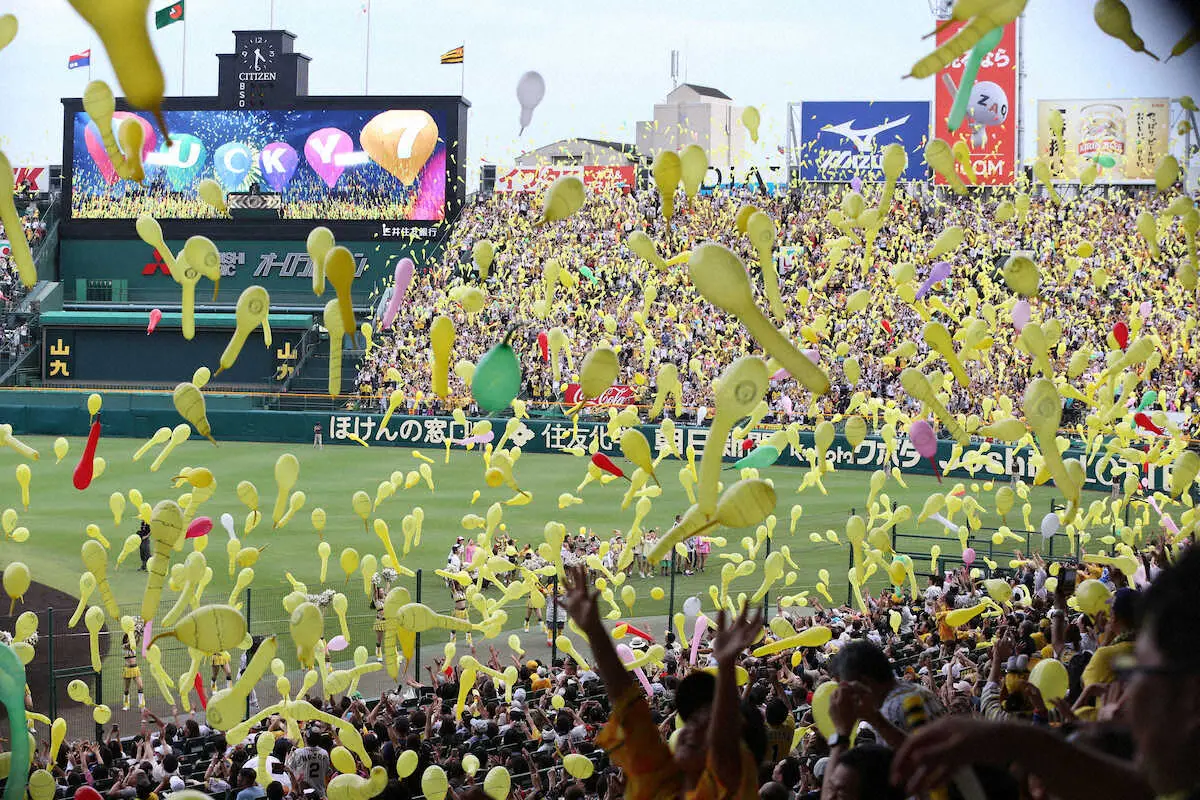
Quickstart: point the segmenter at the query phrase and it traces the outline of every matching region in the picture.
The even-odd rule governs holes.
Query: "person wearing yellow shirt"
[[[1104,638],[1105,644],[1097,649],[1082,675],[1082,683],[1085,688],[1095,684],[1109,684],[1117,677],[1113,667],[1114,659],[1119,659],[1132,653],[1135,646],[1136,625],[1135,611],[1137,592],[1127,588],[1121,588],[1114,593],[1111,602],[1111,608]]]

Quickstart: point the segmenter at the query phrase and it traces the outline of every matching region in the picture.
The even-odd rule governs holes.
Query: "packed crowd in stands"
[[[454,357],[475,362],[513,327],[524,373],[526,398],[559,401],[573,371],[564,360],[559,377],[541,356],[536,336],[557,326],[567,332],[574,366],[598,343],[614,340],[619,346],[621,383],[633,387],[642,403],[652,399],[658,365],[675,363],[683,382],[684,420],[710,402],[710,381],[735,357],[758,349],[736,319],[711,307],[691,286],[682,264],[661,273],[631,252],[624,242],[631,232],[645,230],[667,258],[710,239],[731,247],[750,267],[760,307],[766,308],[756,254],[747,237],[736,232],[735,217],[742,205],[753,204],[777,221],[776,250],[784,304],[791,315],[780,327],[793,339],[815,349],[833,381],[833,391],[815,401],[794,382],[774,384],[769,400],[775,420],[806,420],[843,410],[857,390],[888,400],[902,396],[897,377],[903,367],[924,362],[930,351],[920,336],[925,319],[897,296],[891,275],[896,264],[913,264],[917,286],[929,272],[932,259],[952,264],[952,278],[934,287],[926,305],[953,331],[969,317],[998,322],[991,348],[962,354],[972,379],[969,389],[950,387],[952,412],[981,414],[985,400],[1021,396],[1032,358],[1017,345],[998,268],[1012,250],[1030,250],[1040,270],[1042,293],[1033,303],[1034,320],[1058,320],[1063,334],[1050,348],[1055,370],[1063,373],[1073,353],[1086,346],[1095,354],[1080,383],[1102,370],[1107,337],[1118,320],[1159,334],[1161,360],[1146,385],[1157,390],[1163,411],[1196,415],[1200,333],[1174,272],[1185,251],[1179,221],[1162,214],[1166,204],[1154,196],[1134,197],[1119,190],[1097,191],[1060,209],[1035,197],[1025,224],[995,221],[996,200],[905,196],[900,192],[874,247],[872,263],[864,268],[863,246],[852,243],[840,257],[831,254],[832,243],[843,236],[828,219],[843,197],[804,189],[784,197],[720,191],[688,201],[679,193],[676,218],[665,224],[653,191],[593,194],[578,215],[544,229],[533,226],[540,210],[531,194],[495,194],[470,204],[455,227],[442,262],[421,271],[408,290],[404,313],[391,332],[380,335],[358,378],[365,392],[384,403],[393,386],[383,381],[388,366],[402,366],[409,412],[429,413],[440,408],[430,391],[429,323],[435,314],[449,314],[457,329]],[[548,319],[538,319],[533,304],[544,297],[543,269],[550,258],[578,279],[575,288],[559,285]],[[480,285],[488,295],[484,311],[469,317],[447,294],[458,284]],[[1162,257],[1154,259],[1134,223],[1144,208],[1160,215]],[[480,239],[493,241],[498,250],[487,280],[480,284],[470,253]],[[951,225],[965,230],[963,245],[938,259],[927,258],[936,238]],[[861,363],[861,380],[851,386],[842,373],[839,343]],[[848,313],[846,298],[865,287],[874,297],[866,311]],[[643,311],[643,291],[653,279],[658,295],[644,314],[644,331],[633,316]],[[452,404],[469,403],[467,387],[451,376]],[[917,344],[911,360],[887,355],[905,340]]]
[[[376,702],[349,695],[301,699],[358,728],[371,763],[354,766],[359,776],[380,765],[390,777],[381,797],[392,800],[422,796],[421,776],[432,763],[445,769],[453,799],[483,798],[482,781],[490,767],[505,766],[516,798],[761,798],[765,800],[900,800],[907,797],[1084,798],[1200,797],[1200,764],[1194,757],[1200,733],[1200,678],[1195,587],[1200,579],[1200,552],[1162,541],[1142,552],[1133,575],[1108,567],[1025,559],[997,589],[958,569],[931,576],[921,594],[885,594],[854,607],[775,608],[765,629],[757,616],[714,620],[697,644],[680,642],[671,631],[654,631],[664,656],[645,667],[644,683],[625,668],[599,616],[599,600],[584,566],[571,567],[560,603],[591,642],[590,663],[477,653],[480,662],[497,671],[515,665],[519,680],[510,688],[482,675],[463,693],[460,669],[436,659],[424,684],[411,675]],[[338,731],[319,721],[302,725],[301,739],[291,738],[285,719],[272,715],[241,741],[228,741],[196,715],[163,720],[146,711],[137,732],[111,728],[103,742],[75,741],[61,749],[53,772],[65,796],[87,783],[107,797],[145,800],[189,788],[236,800],[324,797],[336,770]],[[818,625],[829,629],[827,643],[755,657],[757,647]],[[1070,593],[1087,579],[1103,583],[1110,600],[1089,615],[1076,611]],[[947,616],[997,594],[1012,595],[1003,612],[978,614],[958,625]],[[1039,676],[1038,663],[1052,658],[1066,665],[1066,685],[1057,689]],[[575,754],[592,762],[592,774],[580,779],[564,771],[564,757]],[[417,755],[417,767],[407,776],[397,775],[398,757],[409,749]],[[262,761],[255,745],[260,735],[277,736]],[[251,711],[272,691],[259,686]],[[650,643],[626,638],[639,653]]]

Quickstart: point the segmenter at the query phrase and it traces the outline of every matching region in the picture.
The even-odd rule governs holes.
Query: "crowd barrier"
[[[207,415],[216,440],[292,443],[312,443],[315,425],[322,426],[325,443],[355,445],[352,435],[374,446],[441,448],[447,440],[460,440],[471,436],[468,427],[442,416],[393,416],[386,427],[381,427],[382,414],[357,412],[266,411],[249,408],[210,408]],[[528,417],[507,441],[528,453],[551,453],[578,446],[589,451],[594,444],[605,455],[620,456],[619,443],[609,435],[606,423]],[[872,434],[855,447],[839,432],[825,456],[838,469],[873,471],[897,466],[907,474],[935,474],[930,460],[921,457],[905,436],[897,437],[891,445]],[[972,452],[983,452],[987,463],[970,471],[959,466],[948,470],[954,444],[944,440],[938,442],[938,471],[951,479],[1008,480],[1018,477],[1030,484],[1036,474],[1031,448],[979,440],[963,447],[963,457]],[[12,425],[15,434],[86,436],[88,427],[87,415],[77,402],[67,405],[13,403],[14,397],[0,396],[0,419]],[[122,394],[119,407],[107,399],[102,424],[106,436],[148,438],[160,427],[174,427],[181,420],[166,397]],[[1103,450],[1087,454],[1073,441],[1062,457],[1079,460],[1084,468],[1087,489],[1104,491],[1112,488],[1114,469],[1122,470],[1117,479],[1123,481],[1125,460],[1106,457]],[[685,454],[690,446],[699,458],[709,446],[710,428],[675,424],[674,432],[676,451]],[[804,451],[814,447],[812,431],[800,432],[800,450],[787,445],[776,463],[782,466],[809,466]],[[1143,477],[1146,488],[1154,492],[1170,486],[1170,465],[1144,467]],[[729,436],[721,445],[725,461],[735,461],[744,455],[743,440]],[[657,453],[666,445],[660,425],[639,425]],[[750,431],[745,438],[762,442],[774,433],[766,429]],[[498,436],[506,420],[497,420],[492,427]]]

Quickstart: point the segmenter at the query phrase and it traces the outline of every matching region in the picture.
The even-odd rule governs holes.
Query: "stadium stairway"
[[[328,383],[330,364],[330,343],[328,333],[321,327],[315,325],[305,333],[298,347],[299,353],[293,372],[283,384],[283,391],[277,399],[278,410],[312,410],[312,395],[328,395]],[[341,361],[341,380],[339,394],[349,395],[358,393],[357,376],[365,351],[356,340],[344,340]],[[349,348],[344,346],[353,341],[353,346]]]

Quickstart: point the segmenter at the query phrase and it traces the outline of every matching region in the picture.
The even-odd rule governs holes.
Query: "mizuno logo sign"
[[[827,132],[839,135],[850,141],[859,153],[869,153],[875,149],[875,140],[878,135],[888,130],[901,126],[909,120],[910,114],[892,121],[886,121],[879,125],[872,127],[857,129],[853,127],[855,120],[851,120],[835,125],[827,125],[822,127],[822,132]]]

